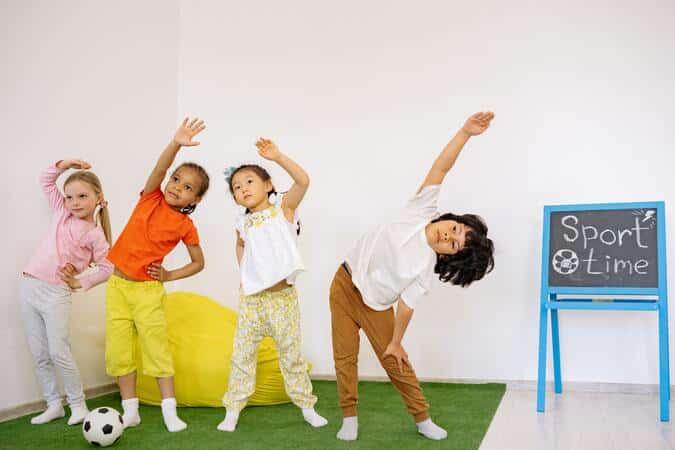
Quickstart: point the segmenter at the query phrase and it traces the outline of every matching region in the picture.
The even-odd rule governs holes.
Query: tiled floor
[[[536,391],[507,390],[480,448],[482,450],[648,450],[675,449],[675,435],[672,422],[660,422],[658,394],[627,394],[584,392],[566,392],[561,395],[547,394],[545,413],[536,413]]]

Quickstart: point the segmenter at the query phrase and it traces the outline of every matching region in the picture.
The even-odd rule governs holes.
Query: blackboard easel
[[[555,393],[562,393],[558,310],[599,310],[658,311],[660,410],[660,421],[669,421],[670,384],[667,291],[665,222],[665,202],[626,203],[544,206],[538,375],[537,390],[537,412],[545,411],[545,388],[548,314],[550,310]],[[603,296],[602,301],[595,301],[592,296]]]

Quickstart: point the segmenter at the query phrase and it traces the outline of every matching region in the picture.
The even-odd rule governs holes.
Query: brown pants
[[[409,412],[418,423],[429,418],[429,408],[413,369],[404,365],[404,373],[400,372],[395,358],[390,356],[385,359],[381,357],[392,338],[394,329],[394,312],[393,308],[382,311],[373,310],[364,304],[362,297],[345,268],[341,266],[335,275],[330,288],[330,304],[332,324],[332,341],[338,392],[344,417],[356,416],[356,407],[358,400],[358,378],[359,328],[363,329],[384,369],[405,403]]]

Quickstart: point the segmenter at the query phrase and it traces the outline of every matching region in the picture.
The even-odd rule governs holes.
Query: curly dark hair
[[[201,181],[197,195],[198,197],[202,197],[208,190],[210,182],[210,178],[208,174],[204,168],[200,165],[196,163],[192,162],[185,162],[176,167],[172,174],[173,175],[180,169],[185,167],[191,169],[197,173],[201,180]]]
[[[193,170],[200,177],[201,181],[197,195],[198,197],[202,197],[207,191],[209,187],[210,182],[210,178],[208,174],[204,168],[200,165],[196,163],[192,162],[184,162],[177,167],[172,173],[172,176],[179,170],[184,167]],[[181,209],[180,212],[187,215],[191,214],[196,208],[196,204],[191,204]]]
[[[473,282],[482,278],[494,269],[494,245],[492,240],[487,237],[488,228],[483,219],[479,216],[472,214],[456,215],[449,212],[430,222],[433,223],[445,220],[453,220],[470,227],[471,231],[467,232],[464,249],[453,255],[438,254],[434,270],[439,276],[440,281],[447,282],[464,287],[468,286]]]

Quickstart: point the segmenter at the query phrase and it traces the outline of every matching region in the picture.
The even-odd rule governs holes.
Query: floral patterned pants
[[[245,407],[248,400],[255,390],[257,354],[258,345],[265,336],[271,336],[275,342],[280,356],[280,366],[284,381],[286,391],[293,403],[301,408],[312,408],[318,399],[312,393],[312,386],[308,372],[310,368],[300,354],[300,318],[297,291],[293,286],[276,292],[266,291],[241,298],[231,360],[228,390],[223,399],[223,405],[228,409],[239,411]]]

